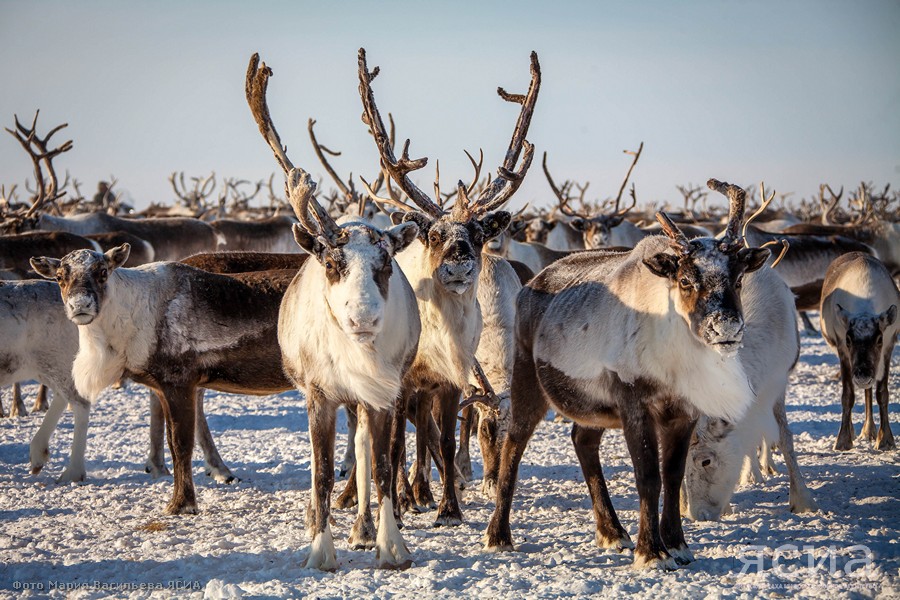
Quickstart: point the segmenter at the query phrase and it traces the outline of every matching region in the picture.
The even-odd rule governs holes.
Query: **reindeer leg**
[[[660,536],[658,507],[661,485],[659,454],[656,430],[656,425],[646,406],[646,393],[636,393],[643,386],[620,383],[618,387],[618,407],[623,426],[624,437],[632,459],[640,504],[640,517],[638,538],[634,555],[633,568],[638,569],[658,568],[673,569],[677,566],[675,561],[667,551]]]
[[[392,477],[392,466],[390,458],[391,444],[391,424],[394,420],[393,411],[376,411],[367,409],[371,443],[372,448],[371,452],[374,457],[374,475],[379,504],[379,513],[376,546],[376,564],[378,568],[396,568],[403,569],[412,565],[412,557],[403,539],[398,526],[392,501]]]
[[[471,434],[473,427],[473,422],[477,417],[477,412],[473,406],[467,406],[462,413],[462,419],[460,427],[460,434],[459,447],[455,459],[455,463],[463,482],[467,482],[472,480],[472,464],[469,450]]]
[[[662,516],[660,522],[660,536],[668,552],[679,565],[685,565],[695,560],[687,545],[684,537],[680,507],[680,491],[684,476],[685,464],[696,420],[684,414],[675,414],[667,417],[662,425],[662,474],[664,495]]]
[[[402,527],[401,514],[413,509],[413,498],[412,491],[406,476],[406,455],[405,434],[407,415],[407,405],[415,403],[416,392],[410,390],[408,386],[405,386],[397,400],[392,422],[391,437],[391,451],[393,487],[392,494],[393,505],[398,526]]]
[[[195,427],[196,440],[204,455],[206,466],[206,475],[211,477],[220,483],[231,483],[239,481],[232,473],[219,454],[208,426],[204,408],[204,389],[198,388],[196,392],[196,399],[197,415]]]
[[[345,406],[348,425],[348,441],[341,467],[339,475],[340,478],[345,478],[354,465],[356,453],[355,440],[358,418],[356,408],[349,406]],[[354,480],[351,476],[350,481]]]
[[[196,410],[195,403],[196,391],[192,384],[162,385],[160,397],[161,403],[166,420],[167,435],[170,451],[173,459],[174,489],[173,497],[165,510],[166,514],[174,515],[187,514],[197,514],[198,510],[192,475],[192,458],[194,443]]]
[[[83,482],[86,478],[85,456],[90,406],[88,401],[73,395],[70,404],[72,408],[74,420],[74,432],[69,464],[57,480],[58,483]]]
[[[67,397],[66,399],[63,394],[56,393],[53,397],[53,402],[49,410],[45,415],[40,427],[32,439],[30,446],[30,456],[31,472],[34,476],[39,473],[49,459],[49,442],[68,403]]]
[[[442,478],[443,492],[434,526],[457,526],[462,524],[462,516],[457,495],[456,484],[456,469],[454,460],[456,448],[456,428],[461,392],[458,388],[451,386],[442,386],[439,393],[439,404],[441,412],[440,430],[441,436],[441,456],[443,460]]]
[[[416,459],[411,476],[411,483],[414,501],[420,512],[433,509],[437,506],[430,488],[429,478],[426,469],[431,469],[427,459],[428,447],[428,440],[430,431],[431,411],[433,400],[429,393],[419,393],[416,404]]]
[[[330,524],[330,499],[334,483],[334,452],[336,409],[315,385],[311,385],[307,394],[307,407],[309,418],[310,441],[312,446],[312,488],[311,492],[312,504],[311,532],[312,540],[310,551],[303,568],[316,568],[322,570],[334,570],[338,567]]]
[[[48,410],[49,406],[47,398],[48,388],[44,384],[40,384],[35,400],[35,402],[32,408],[32,413],[37,412],[44,412]]]
[[[840,429],[834,447],[836,451],[849,451],[853,446],[852,408],[853,408],[855,399],[852,379],[851,364],[849,357],[840,356],[840,360],[842,387],[842,415]]]
[[[485,550],[493,552],[514,550],[510,526],[510,515],[513,496],[518,475],[519,464],[528,442],[538,424],[546,414],[548,405],[539,385],[534,364],[529,356],[517,348],[515,359],[511,388],[511,409],[509,429],[502,448],[495,501],[495,508],[485,533]]]
[[[149,449],[148,458],[145,464],[145,471],[150,474],[152,479],[157,479],[162,476],[166,476],[171,474],[165,463],[163,444],[163,438],[165,434],[165,417],[160,396],[156,391],[150,390],[149,406],[150,414]]]
[[[793,444],[793,438],[787,422],[784,393],[782,393],[773,406],[773,412],[779,431],[779,443],[788,471],[790,483],[789,499],[790,511],[794,513],[817,512],[819,508],[805,482],[797,460]]]
[[[896,448],[893,434],[890,426],[888,409],[889,397],[889,391],[888,387],[890,368],[891,353],[886,353],[885,364],[883,372],[884,374],[882,379],[876,383],[877,387],[877,397],[880,413],[880,425],[876,441],[876,449],[881,450],[891,450]]]
[[[478,407],[477,420],[478,441],[481,450],[483,466],[483,474],[481,490],[485,497],[492,498],[496,496],[497,481],[500,464],[500,453],[504,439],[501,436],[500,414]]]
[[[799,314],[804,325],[804,330],[808,333],[814,334],[818,334],[818,331],[813,324],[810,319],[806,311],[799,311]]]
[[[620,523],[611,502],[599,458],[599,447],[604,430],[587,428],[574,423],[572,429],[571,438],[591,497],[596,526],[595,538],[597,546],[604,548],[614,548],[620,551],[634,546],[627,532]]]
[[[359,501],[357,519],[352,528],[348,541],[351,547],[359,549],[369,549],[375,547],[376,533],[370,506],[371,496],[372,462],[372,446],[371,442],[372,430],[369,418],[369,411],[361,405],[354,411],[348,407],[348,412],[358,412],[358,423],[355,429],[355,441],[354,445],[356,454],[354,467],[355,481],[348,482],[348,486],[355,484]]]
[[[876,441],[876,430],[873,413],[873,388],[868,388],[864,390],[865,396],[865,414],[863,426],[858,439]]]
[[[12,405],[10,411],[10,417],[20,417],[27,416],[27,412],[22,398],[21,387],[19,383],[15,383],[13,386],[13,392]]]

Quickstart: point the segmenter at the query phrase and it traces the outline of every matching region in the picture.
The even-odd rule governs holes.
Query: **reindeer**
[[[793,294],[772,269],[762,269],[745,276],[740,298],[743,308],[745,332],[737,357],[743,366],[755,398],[743,419],[736,422],[701,415],[692,439],[686,463],[681,499],[682,513],[694,520],[718,520],[727,509],[744,463],[749,466],[748,478],[762,480],[756,448],[763,446],[766,471],[774,472],[767,452],[773,443],[778,443],[783,452],[790,479],[789,507],[793,514],[814,511],[819,509],[804,481],[794,451],[792,435],[787,425],[785,399],[789,376],[799,357],[800,345]]]
[[[849,451],[853,445],[852,409],[854,404],[854,386],[865,389],[865,419],[860,437],[876,441],[876,448],[880,450],[895,449],[895,444],[889,421],[888,404],[889,400],[888,383],[892,353],[900,327],[897,321],[900,292],[884,264],[875,258],[861,253],[848,253],[836,259],[829,267],[824,280],[820,310],[820,324],[823,337],[837,353],[840,360],[842,387],[842,416],[840,429],[834,447],[838,451]],[[880,410],[880,427],[876,439],[872,403],[873,387]]]
[[[587,251],[559,260],[533,279],[520,293],[517,304],[516,348],[511,395],[511,421],[502,453],[496,506],[486,532],[486,550],[495,551],[513,549],[509,518],[518,465],[532,432],[550,406],[575,422],[571,436],[594,504],[597,544],[603,547],[630,547],[632,542],[613,511],[598,458],[598,448],[605,428],[622,427],[634,466],[640,502],[640,526],[633,564],[637,568],[670,568],[693,560],[681,527],[679,492],[690,439],[698,414],[738,421],[753,401],[753,394],[737,352],[744,338],[744,323],[739,294],[744,274],[763,267],[770,250],[743,248],[740,232],[745,200],[741,188],[711,180],[712,185],[727,192],[730,199],[729,224],[724,239],[700,238],[689,240],[664,213],[656,213],[667,237],[647,236],[629,253]],[[661,522],[657,513],[661,479],[665,494]],[[658,448],[657,435],[661,435],[662,457]]]
[[[228,276],[208,273],[179,263],[159,262],[135,268],[123,268],[131,248],[126,244],[103,253],[81,249],[58,259],[43,257],[32,259],[32,266],[41,276],[58,281],[68,318],[79,326],[79,349],[71,368],[76,388],[83,397],[93,402],[101,391],[125,375],[159,393],[169,430],[168,439],[174,465],[175,484],[173,496],[166,509],[167,514],[196,514],[197,506],[191,469],[196,414],[195,391],[197,387],[235,393],[264,394],[277,393],[291,388],[283,372],[276,342],[276,319],[282,296],[293,275],[292,271]]]
[[[421,327],[412,288],[393,257],[416,239],[419,227],[414,223],[403,223],[383,232],[359,220],[338,226],[314,198],[316,185],[306,172],[291,163],[276,131],[267,107],[266,90],[272,71],[254,54],[247,69],[246,98],[260,131],[285,174],[288,197],[301,224],[294,229],[297,243],[316,260],[307,260],[286,292],[278,323],[278,337],[286,373],[307,398],[312,449],[313,485],[306,521],[313,544],[304,566],[331,571],[337,567],[329,516],[331,494],[334,482],[334,449],[336,409],[343,403],[359,406],[360,425],[356,435],[358,475],[359,513],[349,539],[352,546],[375,547],[378,566],[403,568],[412,562],[396,523],[392,483],[391,438],[402,380],[416,353]],[[379,499],[379,527],[376,535],[369,505],[372,460]]]
[[[168,179],[176,196],[180,201],[185,212],[184,216],[198,216],[212,208],[212,204],[208,200],[215,188],[216,184],[215,171],[206,177],[190,177],[194,187],[190,190],[185,182],[185,175],[183,171],[179,173],[173,172]],[[181,187],[179,190],[179,182]]]
[[[224,218],[215,220],[210,222],[211,227],[225,240],[224,245],[229,250],[274,253],[296,253],[301,252],[293,238],[293,229],[296,219],[286,215],[266,217],[262,219],[244,220]]]
[[[521,104],[521,110],[505,159],[496,179],[486,186],[475,201],[470,201],[467,188],[460,180],[453,210],[447,213],[410,180],[409,173],[425,166],[428,158],[410,160],[408,139],[398,160],[395,155],[376,104],[371,84],[380,69],[368,70],[365,49],[359,49],[359,88],[364,110],[363,119],[375,141],[383,167],[397,185],[420,210],[414,211],[404,204],[393,219],[418,223],[418,240],[396,259],[415,290],[422,322],[422,334],[415,360],[404,382],[404,391],[395,423],[394,463],[399,481],[405,464],[404,427],[407,404],[415,411],[417,431],[417,472],[413,474],[412,496],[419,507],[434,503],[425,473],[425,433],[431,417],[433,397],[437,398],[441,444],[443,493],[434,525],[461,525],[462,515],[457,498],[454,465],[456,424],[461,391],[466,387],[482,328],[482,319],[477,299],[479,277],[482,266],[482,248],[487,241],[501,233],[509,225],[510,213],[499,210],[519,187],[533,157],[533,145],[525,140],[540,86],[540,69],[536,53],[531,54],[531,83],[527,95],[513,95],[498,87],[498,94],[505,100]],[[435,199],[441,200],[439,182],[435,183]],[[521,168],[515,169],[521,153]]]

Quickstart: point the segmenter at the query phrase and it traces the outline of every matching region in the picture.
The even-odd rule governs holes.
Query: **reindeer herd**
[[[484,157],[471,160],[475,177],[445,193],[437,176],[431,196],[410,178],[429,161],[411,158],[409,139],[396,154],[393,117],[386,128],[372,88],[377,75],[360,48],[358,70],[363,125],[376,143],[378,178],[343,181],[327,158],[339,154],[320,144],[309,121],[312,147],[338,189],[323,203],[311,174],[290,160],[268,109],[267,90],[273,71],[254,54],[246,74],[246,97],[252,116],[285,178],[284,201],[270,189],[269,211],[252,210],[246,181],[226,180],[217,207],[209,202],[216,176],[193,178],[193,189],[173,172],[170,181],[183,206],[175,212],[156,204],[144,215],[120,214],[108,190],[92,204],[66,201],[51,161],[72,147],[71,140],[51,150],[49,140],[64,124],[42,137],[17,119],[11,131],[34,163],[35,188],[30,206],[17,206],[3,188],[0,385],[35,379],[52,390],[52,401],[30,448],[31,471],[37,474],[49,460],[49,440],[67,405],[75,414],[71,456],[59,482],[83,482],[90,407],[105,389],[127,379],[150,389],[150,450],[145,469],[155,478],[167,474],[161,440],[166,437],[173,462],[174,487],[166,514],[197,513],[192,467],[195,439],[204,451],[208,473],[223,483],[234,481],[207,428],[202,397],[205,389],[251,396],[300,389],[306,400],[312,450],[312,488],[305,518],[311,542],[306,567],[337,569],[331,507],[358,509],[348,544],[375,550],[378,567],[404,568],[414,561],[401,533],[405,512],[435,510],[435,526],[459,526],[465,518],[458,491],[472,476],[469,442],[477,436],[484,465],[482,492],[496,501],[483,543],[487,551],[513,550],[512,509],[520,463],[530,438],[550,408],[573,425],[571,437],[592,501],[598,547],[633,550],[635,568],[676,568],[693,560],[681,519],[716,520],[726,513],[739,479],[754,480],[771,471],[774,447],[784,455],[790,479],[790,511],[799,513],[819,510],[799,468],[785,409],[789,376],[800,355],[799,314],[818,309],[822,334],[840,358],[843,416],[835,450],[852,449],[854,388],[865,390],[864,438],[883,451],[896,448],[889,422],[888,377],[899,326],[900,196],[865,183],[839,214],[842,193],[822,185],[818,201],[775,207],[761,185],[757,210],[745,219],[756,192],[710,178],[706,187],[683,188],[685,207],[639,213],[634,183],[626,208],[621,200],[644,146],[641,142],[615,198],[603,204],[586,201],[587,184],[554,181],[543,155],[543,171],[559,206],[553,211],[503,211],[529,171],[536,148],[526,139],[541,87],[541,68],[535,52],[530,57],[530,83],[525,94],[497,93],[520,108],[507,150],[495,176],[480,177]],[[615,513],[598,452],[605,430],[621,428],[633,463],[640,506],[637,540],[633,541]],[[340,469],[349,484],[334,500],[336,416],[343,405],[352,432]],[[408,422],[415,426],[415,460],[408,466],[405,436]],[[727,215],[706,207],[709,191],[727,198]],[[440,474],[440,503],[431,489],[432,461]],[[880,428],[875,435],[873,394],[879,406]],[[370,507],[373,480],[378,508],[374,518]],[[18,394],[12,410],[25,411]],[[819,204],[820,223],[809,222]]]

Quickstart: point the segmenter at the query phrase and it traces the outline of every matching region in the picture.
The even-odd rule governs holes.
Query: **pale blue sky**
[[[555,178],[591,181],[590,198],[614,196],[630,160],[621,153],[645,141],[644,154],[634,173],[640,200],[681,200],[674,186],[715,177],[747,185],[762,179],[781,192],[812,195],[822,181],[853,186],[863,179],[900,185],[900,5],[899,1],[632,2],[332,2],[326,3],[26,2],[2,0],[0,4],[0,123],[11,128],[14,113],[27,120],[40,107],[42,130],[65,120],[76,147],[57,161],[60,174],[67,168],[92,192],[98,179],[114,173],[139,206],[174,199],[166,179],[172,170],[265,179],[277,166],[251,119],[242,91],[248,58],[255,50],[276,71],[269,88],[271,113],[294,161],[317,176],[323,173],[309,146],[305,121],[314,116],[320,141],[345,153],[333,161],[339,172],[374,175],[377,162],[375,147],[359,119],[361,106],[357,90],[356,50],[366,46],[370,63],[383,69],[374,87],[380,109],[395,114],[400,138],[412,137],[412,155],[431,158],[418,182],[430,193],[435,159],[440,159],[444,189],[472,173],[462,149],[485,150],[485,164],[495,170],[508,143],[518,110],[496,97],[496,86],[523,93],[528,85],[528,52],[537,50],[545,77],[529,137],[537,147],[535,163],[511,206],[550,203],[552,195],[540,169],[540,154],[547,149]],[[20,183],[32,173],[30,163],[16,142],[5,133],[0,138],[0,183]]]

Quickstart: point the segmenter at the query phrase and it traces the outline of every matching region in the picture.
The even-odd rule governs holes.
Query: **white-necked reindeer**
[[[587,251],[559,260],[534,278],[519,295],[510,425],[502,453],[496,507],[485,534],[486,549],[494,551],[513,549],[509,518],[519,463],[531,434],[549,406],[574,421],[572,436],[592,500],[596,524],[596,544],[605,547],[630,547],[631,541],[612,508],[597,452],[604,429],[621,427],[632,458],[640,503],[640,524],[633,565],[637,568],[670,568],[693,560],[682,530],[679,497],[687,452],[695,422],[700,414],[738,421],[753,401],[753,393],[737,352],[745,336],[740,300],[741,281],[745,273],[760,269],[770,254],[767,249],[744,249],[740,234],[744,206],[733,185],[728,229],[724,239],[700,238],[689,240],[664,213],[656,214],[667,236],[646,237],[629,253]],[[661,483],[664,493],[662,519],[658,508]]]
[[[748,475],[757,481],[762,479],[756,450],[762,446],[765,470],[772,470],[768,450],[776,442],[782,450],[790,479],[789,505],[792,513],[800,513],[819,510],[805,483],[795,455],[792,435],[787,423],[785,399],[790,374],[798,359],[800,348],[793,294],[784,282],[772,269],[765,268],[745,275],[740,296],[745,326],[743,341],[737,354],[756,397],[743,418],[736,423],[702,415],[698,421],[686,463],[682,497],[682,513],[693,520],[718,520],[727,509],[745,464],[749,467]]]
[[[853,447],[853,428],[851,420],[855,386],[865,389],[865,420],[860,436],[864,439],[875,440],[877,450],[895,449],[894,438],[890,427],[888,410],[889,394],[888,384],[892,354],[900,327],[897,313],[900,306],[900,293],[889,271],[880,260],[862,253],[852,252],[835,259],[828,268],[823,285],[820,313],[822,335],[839,356],[842,382],[842,416],[840,428],[834,448],[843,452]],[[880,426],[876,439],[872,401],[873,387],[880,410]]]
[[[499,210],[519,187],[532,160],[534,147],[525,138],[540,88],[540,69],[536,53],[531,54],[531,81],[527,95],[514,95],[498,89],[501,98],[522,106],[505,158],[496,178],[470,203],[466,185],[459,181],[457,199],[451,212],[447,213],[435,201],[441,198],[437,188],[434,201],[410,180],[409,173],[425,166],[428,158],[410,160],[408,139],[398,160],[376,105],[371,83],[380,70],[368,71],[365,50],[360,48],[358,60],[359,89],[364,109],[363,118],[376,143],[383,167],[397,185],[420,210],[415,211],[405,206],[391,217],[419,225],[418,240],[396,258],[415,291],[422,323],[422,334],[415,360],[404,382],[404,393],[399,412],[406,416],[406,404],[415,409],[417,432],[417,470],[413,475],[412,496],[420,507],[434,504],[425,471],[426,431],[431,419],[433,398],[437,397],[442,465],[443,492],[435,525],[459,525],[463,521],[456,490],[455,464],[456,428],[461,392],[467,385],[482,327],[482,317],[476,297],[484,244],[507,228],[511,217],[508,212]],[[395,430],[394,460],[398,480],[408,498],[405,481],[400,481],[405,465],[404,417]],[[523,161],[517,171],[520,154]]]
[[[163,405],[174,468],[174,494],[165,511],[169,514],[190,514],[198,512],[191,468],[196,416],[195,394],[198,387],[227,392],[264,395],[284,391],[292,387],[284,374],[277,345],[276,325],[280,301],[294,273],[281,271],[268,274],[216,275],[178,263],[160,262],[134,268],[123,268],[131,247],[126,244],[103,253],[84,249],[67,254],[62,260],[44,257],[32,259],[32,266],[41,276],[58,281],[67,317],[78,326],[79,348],[71,369],[76,388],[83,397],[93,402],[102,390],[126,376],[158,393]]]
[[[414,241],[419,231],[415,223],[403,223],[384,232],[360,221],[337,225],[313,197],[316,186],[307,173],[290,162],[272,122],[266,102],[266,88],[272,71],[254,55],[249,62],[246,84],[247,99],[258,126],[286,175],[288,197],[301,224],[294,228],[296,242],[316,260],[307,260],[286,292],[279,317],[278,338],[286,374],[306,394],[312,450],[312,490],[307,522],[313,544],[305,566],[333,570],[337,565],[329,518],[334,476],[335,411],[342,403],[362,407],[356,438],[359,515],[350,537],[350,544],[376,548],[377,565],[389,567],[408,566],[412,560],[395,521],[390,447],[396,405],[400,396],[402,380],[415,356],[421,328],[413,289],[392,257]],[[372,460],[379,499],[379,527],[376,535],[369,506]]]

